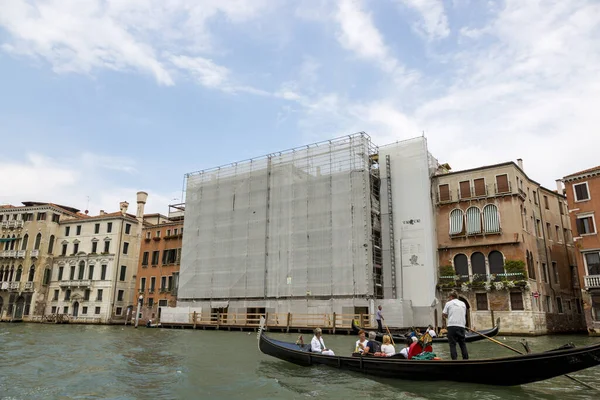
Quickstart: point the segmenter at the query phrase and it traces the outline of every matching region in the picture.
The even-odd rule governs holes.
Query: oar
[[[385,326],[389,336],[390,336],[390,339],[393,346],[395,346],[394,339],[393,341],[393,336],[392,336],[388,327],[387,324],[384,323]]]
[[[518,350],[499,341],[485,335],[479,332],[466,327],[466,329],[483,337],[493,342],[511,350],[519,354],[524,355],[524,353]],[[584,382],[567,374],[564,374],[564,376],[584,386],[595,390],[600,391],[600,389],[599,389]]]

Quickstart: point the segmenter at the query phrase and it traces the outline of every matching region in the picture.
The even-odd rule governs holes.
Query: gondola
[[[497,335],[499,331],[500,327],[500,320],[499,317],[496,321],[496,326],[492,328],[486,330],[478,331],[482,334],[489,337],[493,337]],[[467,332],[465,336],[465,342],[473,342],[486,339],[485,337],[473,332]],[[398,343],[403,343],[406,339],[406,335],[396,334],[392,334],[393,340]],[[355,320],[352,320],[352,329],[357,335],[360,329],[363,329],[368,332],[370,330],[362,328],[357,325]],[[447,343],[448,341],[447,337],[436,337],[432,339],[434,343]],[[376,340],[381,342],[385,333],[381,333],[377,332],[377,336]]]
[[[544,380],[596,366],[600,364],[600,344],[577,348],[565,348],[543,353],[535,353],[509,357],[475,360],[453,360],[430,361],[408,360],[394,356],[388,358],[361,356],[328,356],[310,352],[310,344],[297,344],[276,340],[266,336],[261,325],[258,335],[258,346],[261,352],[279,359],[303,366],[324,365],[340,369],[389,378],[407,380],[448,381],[503,386],[515,386]]]

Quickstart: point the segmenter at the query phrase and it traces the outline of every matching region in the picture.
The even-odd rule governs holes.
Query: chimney
[[[102,216],[106,214],[105,210],[100,210],[99,215]]]
[[[523,164],[523,159],[519,158],[518,160],[517,158],[517,163],[519,167],[522,171],[524,171]]]
[[[122,215],[125,215],[127,211],[129,204],[128,202],[124,201],[125,202],[120,202],[120,210]]]
[[[563,180],[557,179],[556,182],[557,192],[562,195],[564,192],[562,181]]]
[[[142,191],[138,191],[140,192],[137,192],[137,208],[136,217],[141,223],[143,219],[145,205],[148,197],[148,193]]]

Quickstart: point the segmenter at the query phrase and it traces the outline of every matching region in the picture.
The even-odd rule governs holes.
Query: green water
[[[107,326],[17,324],[0,324],[0,399],[283,399],[496,399],[599,399],[600,395],[563,378],[517,387],[506,388],[444,382],[440,383],[409,382],[375,378],[325,367],[299,367],[264,355],[259,352],[255,333],[215,331],[154,329]],[[600,339],[583,336],[547,336],[528,339],[533,350],[540,351],[555,348],[567,342],[583,345],[596,342]],[[488,342],[478,342],[468,345],[471,358],[510,355],[510,351]],[[338,354],[351,353],[356,337],[324,335],[325,343]],[[600,366],[573,375],[600,388]],[[433,349],[444,358],[448,358],[447,344],[439,344]],[[517,348],[519,338],[499,336],[500,340]],[[295,341],[298,335],[271,334],[275,337]],[[312,335],[304,334],[305,341]]]

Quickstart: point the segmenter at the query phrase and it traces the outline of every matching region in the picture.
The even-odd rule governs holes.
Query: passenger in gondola
[[[391,339],[389,335],[384,335],[383,338],[383,344],[381,347],[381,352],[384,356],[388,357],[394,355],[396,352],[395,346],[391,344]]]
[[[400,352],[401,355],[406,359],[408,359],[408,354],[410,346],[413,344],[413,338],[408,337],[405,341],[405,346]]]
[[[381,351],[381,344],[375,340],[377,335],[375,331],[370,331],[368,335],[369,339],[363,353],[363,355],[372,355]]]
[[[354,352],[357,353],[363,354],[367,346],[368,342],[366,338],[366,334],[364,330],[360,330],[358,334],[359,334],[359,340],[356,341],[355,350]]]
[[[420,354],[424,352],[433,352],[433,349],[430,343],[431,342],[425,342],[425,344],[423,340],[417,340],[410,345],[408,352],[408,359],[412,359],[415,356]]]
[[[322,337],[322,332],[321,328],[315,328],[313,337],[311,341],[311,351],[313,352],[320,353],[324,355],[328,355],[333,356],[335,355],[333,351],[327,348],[324,344]]]
[[[433,338],[437,337],[437,335],[432,325],[429,325],[426,332]]]

